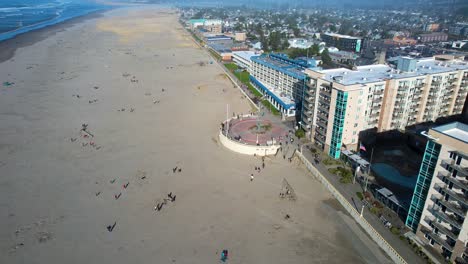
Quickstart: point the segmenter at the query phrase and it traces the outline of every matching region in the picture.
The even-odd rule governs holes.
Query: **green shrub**
[[[400,234],[400,229],[396,227],[392,226],[390,230],[393,234],[398,235]]]
[[[381,208],[376,207],[372,207],[370,210],[370,212],[377,215],[381,212]]]
[[[362,193],[360,192],[356,192],[356,196],[361,200],[365,199],[364,198]]]
[[[305,137],[305,131],[301,128],[295,131],[296,138],[297,137],[300,139],[304,137]]]

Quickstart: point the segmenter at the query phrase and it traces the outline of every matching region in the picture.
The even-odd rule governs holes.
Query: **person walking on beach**
[[[253,174],[251,174],[250,179],[251,183],[254,179],[254,178]]]

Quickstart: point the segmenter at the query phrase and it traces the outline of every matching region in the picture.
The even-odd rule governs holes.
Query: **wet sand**
[[[258,174],[253,167],[262,165],[260,159],[233,153],[221,146],[217,141],[218,126],[225,117],[226,103],[234,113],[247,113],[251,110],[248,102],[226,77],[217,64],[203,50],[199,49],[180,25],[174,10],[146,7],[146,11],[136,8],[115,10],[66,28],[30,45],[18,48],[14,56],[0,64],[0,81],[14,83],[0,88],[0,263],[218,263],[222,249],[229,249],[229,263],[384,263],[388,261],[378,248],[339,207],[322,185],[312,178],[300,164],[292,164],[279,157],[266,158],[266,167]],[[298,195],[297,201],[282,200],[278,197],[285,177]],[[178,198],[173,202],[168,201],[158,213],[153,207],[162,202],[170,191]],[[110,233],[106,227],[116,222],[115,228]],[[87,124],[87,133],[82,131],[82,124]],[[254,181],[250,181],[250,173],[255,173]],[[173,172],[174,167],[181,168],[181,172]]]

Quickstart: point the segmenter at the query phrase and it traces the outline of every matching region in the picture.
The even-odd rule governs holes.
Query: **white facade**
[[[233,59],[234,63],[235,63],[240,67],[246,69],[250,74],[251,62],[251,57],[259,55],[257,52],[251,51],[234,51],[233,53],[232,51]]]

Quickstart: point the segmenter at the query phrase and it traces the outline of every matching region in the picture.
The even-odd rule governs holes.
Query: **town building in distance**
[[[222,21],[218,19],[190,19],[188,22],[192,31],[196,29],[202,29],[209,32],[214,34],[218,34],[222,33]]]
[[[323,33],[325,34],[321,34],[321,37],[324,42],[330,47],[336,47],[340,50],[348,51],[353,52],[361,52],[362,40],[362,39],[363,38],[344,35],[333,33]]]
[[[377,65],[361,66],[353,70],[343,68],[326,70],[306,69],[305,72],[309,79],[305,92],[302,115],[300,124],[312,141],[332,157],[339,158],[342,149],[354,150],[358,148],[360,134],[364,131],[376,128],[378,132],[393,130],[401,130],[408,126],[419,123],[433,121],[440,117],[460,114],[467,96],[468,86],[468,64],[460,57],[444,55],[429,58],[415,59],[404,57],[399,58],[397,69],[384,65]]]
[[[468,257],[468,223],[467,219],[468,197],[468,125],[457,122],[431,128],[425,135],[429,138],[426,147],[406,222],[406,224],[417,236],[435,249],[447,259],[457,263],[467,263]]]

